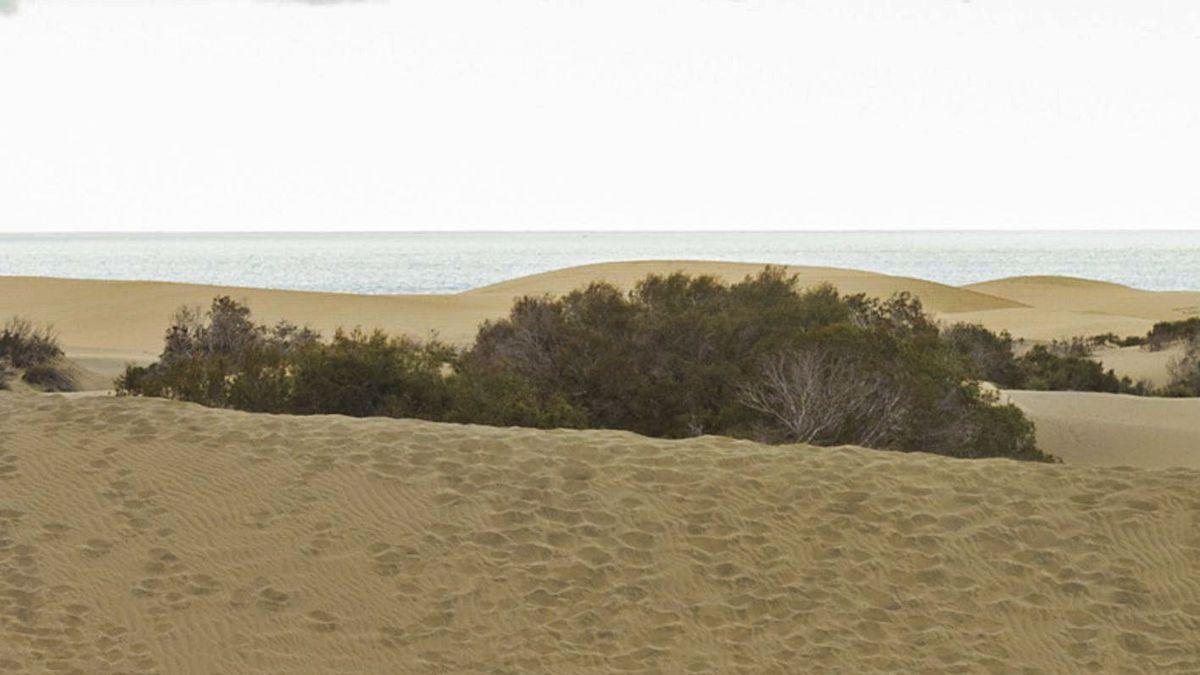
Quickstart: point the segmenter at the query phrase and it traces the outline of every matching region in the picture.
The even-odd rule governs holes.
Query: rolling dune
[[[642,261],[581,266],[517,279],[453,295],[372,296],[204,286],[156,282],[129,282],[0,277],[0,317],[18,314],[56,325],[71,360],[80,365],[86,389],[104,389],[128,362],[148,362],[160,351],[163,332],[174,309],[185,304],[207,304],[215,295],[226,294],[247,301],[261,321],[289,320],[310,325],[329,335],[336,327],[360,325],[422,336],[432,332],[459,344],[470,342],[480,321],[505,315],[515,296],[565,292],[600,279],[626,287],[648,273],[680,270],[736,280],[762,269],[758,264],[681,261]],[[1019,277],[958,288],[921,280],[834,268],[791,267],[806,285],[831,282],[844,292],[884,296],[904,289],[917,295],[941,320],[972,321],[1028,339],[1039,340],[1112,332],[1123,335],[1144,333],[1157,320],[1175,319],[1194,314],[1200,306],[1200,292],[1147,292],[1115,284],[1060,277]],[[1191,432],[1177,435],[1174,402],[1117,397],[1113,399],[1063,396],[1023,398],[1022,406],[1039,424],[1039,441],[1071,463],[1128,463],[1161,467],[1173,462],[1195,467]],[[1166,365],[1179,350],[1156,352],[1130,348],[1098,352],[1098,359],[1120,374],[1161,384],[1167,380]],[[1150,437],[1163,439],[1160,445],[1137,444],[1139,423]],[[1108,423],[1115,433],[1099,433]]]
[[[329,335],[338,327],[372,327],[424,337],[432,333],[457,344],[470,343],[482,321],[507,315],[514,299],[521,296],[564,293],[593,281],[608,280],[625,287],[651,272],[667,273],[679,270],[737,280],[763,269],[760,264],[674,261],[656,261],[592,265],[545,273],[453,295],[374,296],[195,285],[163,282],[80,280],[0,276],[0,316],[21,315],[55,326],[70,357],[85,368],[114,375],[128,362],[145,362],[160,353],[163,334],[174,311],[181,305],[208,305],[215,295],[227,295],[248,302],[259,320],[271,323],[283,319],[309,325]],[[805,284],[834,283],[844,292],[886,296],[904,289],[918,295],[932,311],[976,311],[1020,307],[1019,303],[973,291],[920,280],[829,268],[792,267],[788,271],[800,275]]]
[[[390,332],[424,336],[434,333],[455,344],[470,343],[480,322],[506,315],[514,299],[523,295],[559,294],[602,279],[626,287],[650,272],[682,271],[736,280],[760,270],[761,264],[694,261],[639,261],[581,266],[534,275],[452,295],[377,296],[271,290],[169,283],[0,277],[0,317],[18,314],[55,325],[71,358],[82,366],[109,376],[117,374],[127,362],[146,362],[159,353],[163,333],[173,312],[181,305],[207,305],[215,295],[224,294],[248,302],[261,321],[270,322],[286,319],[330,333],[339,326],[380,327]],[[788,267],[806,286],[830,282],[844,292],[883,297],[905,290],[921,298],[927,309],[943,320],[975,322],[1028,339],[1039,340],[1112,332],[1122,335],[1144,334],[1155,321],[1181,318],[1200,312],[1200,293],[1143,291],[1113,284],[1058,277],[1030,277],[1006,279],[959,288],[922,280],[851,270],[815,267]],[[1134,366],[1138,378],[1146,375],[1145,362]]]
[[[664,442],[627,433],[511,430],[393,420],[253,415],[164,401],[0,393],[0,670],[7,672],[692,672],[898,671],[911,672],[1194,672],[1200,669],[1200,472],[1037,465],[997,460],[966,461],[847,448],[771,447],[713,437]]]
[[[1111,466],[1132,466],[1146,468],[1184,467],[1200,469],[1200,398],[1174,399],[1082,392],[1005,391],[1002,396],[1023,410],[1037,425],[1038,446],[1074,465]]]

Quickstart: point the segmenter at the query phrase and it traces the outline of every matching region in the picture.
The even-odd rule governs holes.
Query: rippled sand
[[[710,437],[684,441],[653,440],[627,433],[512,430],[392,420],[253,415],[156,400],[58,397],[0,392],[0,672],[555,672],[1070,672],[1197,672],[1200,668],[1200,471],[1146,470],[959,460],[847,448],[771,447]]]

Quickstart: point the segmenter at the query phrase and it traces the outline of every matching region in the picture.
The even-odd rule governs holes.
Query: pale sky
[[[389,2],[54,0],[0,0],[0,230],[275,230],[616,229],[1200,228],[1200,3],[1193,0],[909,0],[745,1],[713,0],[395,0]]]

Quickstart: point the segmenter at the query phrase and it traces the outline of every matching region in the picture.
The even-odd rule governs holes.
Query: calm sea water
[[[161,280],[241,286],[379,294],[456,292],[528,274],[587,263],[640,259],[704,259],[845,267],[924,278],[957,285],[1016,275],[1055,274],[1111,281],[1154,290],[1200,290],[1200,231],[1180,232],[921,232],[665,233],[337,233],[239,234],[0,234],[0,274],[111,279]]]

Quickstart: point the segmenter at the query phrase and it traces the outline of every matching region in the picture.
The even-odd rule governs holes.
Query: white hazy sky
[[[0,0],[0,43],[0,230],[607,229],[1200,228],[1200,3],[1193,0],[848,0],[763,2],[752,0],[399,0],[376,2],[114,0]]]

